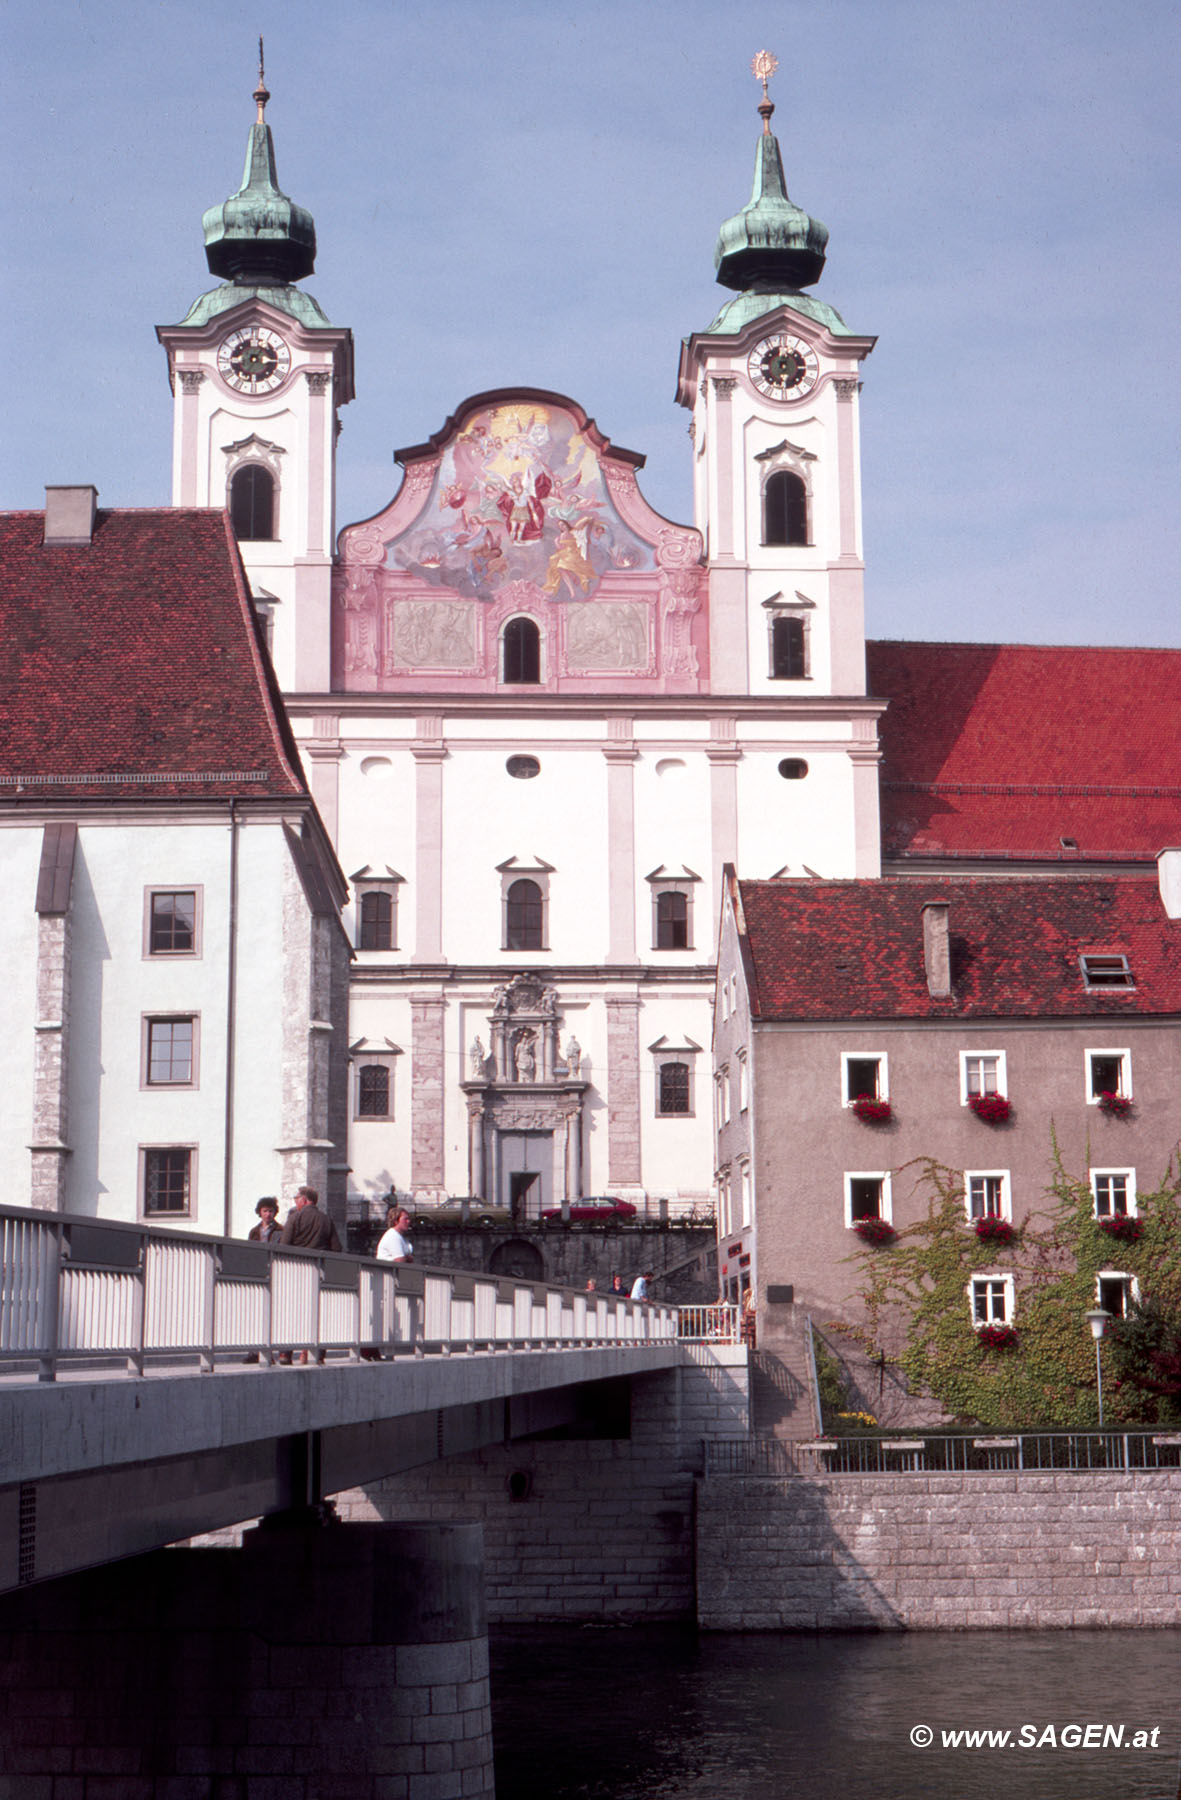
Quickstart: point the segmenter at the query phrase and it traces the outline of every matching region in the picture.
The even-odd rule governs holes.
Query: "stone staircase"
[[[802,1317],[797,1321],[778,1326],[770,1340],[752,1353],[750,1363],[751,1434],[761,1437],[772,1437],[783,1442],[807,1440],[819,1435],[820,1423],[815,1414],[806,1337],[806,1325]]]

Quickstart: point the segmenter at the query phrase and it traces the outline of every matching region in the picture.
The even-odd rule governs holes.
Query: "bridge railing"
[[[1181,1468],[1181,1432],[1143,1428],[1126,1430],[954,1434],[916,1432],[911,1436],[861,1435],[786,1442],[762,1436],[706,1440],[704,1452],[706,1475],[788,1476],[792,1475],[969,1474],[1079,1474]]]
[[[5,1207],[0,1209],[0,1364],[35,1363],[40,1380],[53,1380],[63,1364],[124,1358],[130,1371],[142,1373],[149,1359],[196,1358],[204,1371],[235,1354],[268,1363],[304,1352],[345,1352],[349,1358],[504,1349],[537,1349],[675,1340],[677,1309],[613,1295],[593,1296],[534,1281],[411,1265],[390,1265],[342,1253],[316,1253],[222,1239],[143,1224],[125,1224]]]

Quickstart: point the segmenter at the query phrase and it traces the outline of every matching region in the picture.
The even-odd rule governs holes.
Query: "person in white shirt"
[[[413,1247],[406,1234],[411,1224],[410,1215],[403,1207],[390,1206],[387,1212],[387,1229],[377,1244],[375,1255],[377,1260],[394,1263],[408,1263],[413,1261]]]
[[[650,1299],[648,1283],[653,1277],[653,1271],[649,1270],[638,1275],[631,1289],[630,1298],[634,1300],[646,1301]]]

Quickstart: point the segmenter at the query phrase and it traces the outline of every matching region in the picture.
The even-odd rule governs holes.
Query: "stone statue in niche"
[[[577,1077],[580,1070],[582,1051],[577,1037],[572,1034],[567,1043],[565,1053],[565,1057],[568,1073],[571,1078]]]
[[[470,1048],[469,1055],[471,1078],[480,1080],[485,1074],[486,1053],[481,1038],[477,1035]]]
[[[516,1078],[519,1083],[533,1083],[536,1076],[536,1054],[533,1030],[525,1029],[517,1035],[514,1045],[514,1061]]]

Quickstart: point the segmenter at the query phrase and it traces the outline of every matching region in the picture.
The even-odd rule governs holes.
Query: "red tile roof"
[[[1181,1013],[1181,922],[1166,919],[1155,877],[906,877],[870,881],[742,881],[738,883],[745,926],[753,1016],[764,1020],[822,1020],[1041,1017],[1048,1018],[1154,1016]],[[924,973],[922,907],[932,901],[948,902],[953,994],[951,999],[932,999]],[[1126,954],[1135,988],[1086,990],[1078,960],[1085,953]]]
[[[272,672],[256,635],[243,568],[224,512],[173,508],[99,511],[91,545],[45,548],[42,512],[0,513],[0,799],[85,797],[289,797],[307,792],[297,752]]]
[[[906,642],[867,643],[868,691],[891,702],[881,725],[883,857],[918,857],[1151,860],[1161,848],[1181,842],[1181,651]],[[1061,837],[1077,841],[1077,853],[1061,849]]]

